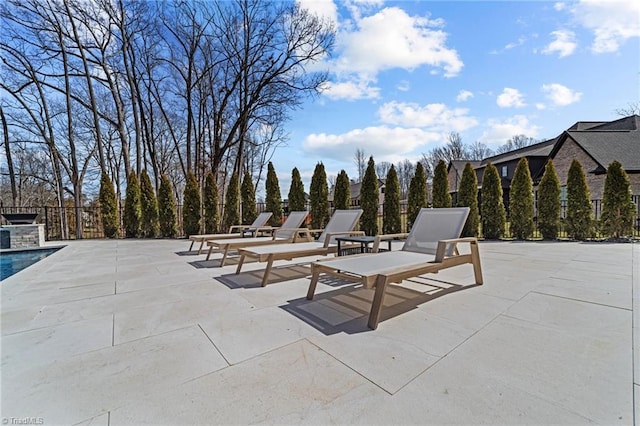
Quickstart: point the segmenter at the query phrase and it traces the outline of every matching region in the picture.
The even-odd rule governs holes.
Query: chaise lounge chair
[[[197,253],[201,255],[202,247],[206,241],[214,239],[227,239],[244,237],[248,233],[253,237],[254,237],[261,233],[268,233],[272,234],[275,228],[265,225],[272,215],[272,212],[261,212],[251,225],[232,225],[227,234],[210,234],[192,235],[188,237],[191,242],[189,251],[191,251],[195,242],[201,242]]]
[[[235,250],[244,247],[289,243],[297,241],[301,238],[305,239],[308,232],[306,228],[300,228],[308,213],[307,211],[294,211],[290,212],[286,220],[280,228],[275,229],[272,238],[250,238],[216,239],[208,240],[206,244],[210,247],[205,260],[209,260],[211,254],[214,249],[222,250],[224,254],[220,264],[221,268],[225,263],[229,250]]]
[[[320,274],[324,273],[360,283],[366,288],[375,288],[373,302],[367,325],[372,329],[377,329],[386,289],[390,283],[399,283],[406,279],[468,263],[473,265],[476,284],[481,285],[483,281],[478,246],[476,238],[459,238],[469,212],[469,207],[455,208],[421,209],[403,247],[400,251],[386,252],[343,257],[336,259],[315,262],[311,264],[312,276],[307,295],[307,300],[312,300]],[[470,243],[470,254],[458,254],[457,243]]]
[[[336,210],[319,237],[317,241],[313,241],[290,244],[281,244],[273,246],[242,248],[239,249],[240,258],[236,273],[239,274],[246,258],[254,259],[259,262],[267,262],[267,266],[264,272],[261,285],[266,286],[274,260],[291,260],[295,258],[318,255],[325,256],[337,252],[337,246],[335,240],[335,236],[348,235],[364,235],[363,231],[353,231],[363,211],[359,209],[357,210]]]

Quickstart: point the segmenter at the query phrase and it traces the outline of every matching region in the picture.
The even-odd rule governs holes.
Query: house
[[[449,187],[454,205],[457,199],[457,193],[459,189],[462,172],[467,162],[470,162],[476,171],[479,189],[481,188],[484,171],[489,163],[493,164],[497,168],[501,179],[505,206],[508,206],[511,182],[517,165],[521,158],[527,158],[530,172],[532,176],[537,176],[540,170],[544,171],[544,167],[557,139],[551,139],[546,141],[504,153],[499,154],[474,162],[459,160],[450,163],[448,171]]]
[[[527,159],[535,188],[541,179],[548,159],[553,159],[554,165],[562,190],[561,196],[566,200],[566,190],[568,171],[573,159],[577,159],[583,167],[591,195],[591,199],[596,200],[602,199],[607,166],[615,160],[619,161],[629,176],[632,194],[640,196],[640,116],[634,115],[609,122],[577,122],[556,138],[515,150],[489,157],[479,162],[471,162],[477,174],[479,188],[481,188],[484,171],[489,162],[496,166],[501,177],[505,205],[508,209],[510,186],[517,164],[523,156]],[[457,159],[449,164],[448,173],[450,191],[455,202],[463,169],[467,161]]]
[[[356,182],[351,180],[349,189],[350,193],[351,202],[352,206],[360,206],[361,198],[361,182]],[[386,180],[378,178],[379,205],[383,205],[384,201],[385,184]],[[333,205],[333,200],[335,188],[335,184],[331,189],[329,196],[329,200],[331,205]]]
[[[635,115],[609,122],[578,122],[562,133],[558,138],[549,156],[553,161],[563,193],[565,197],[568,171],[573,159],[577,159],[583,167],[592,199],[602,199],[607,167],[615,160],[621,163],[630,180],[632,194],[640,196],[640,116]],[[536,182],[540,180],[544,171],[542,169],[537,175],[533,175]]]

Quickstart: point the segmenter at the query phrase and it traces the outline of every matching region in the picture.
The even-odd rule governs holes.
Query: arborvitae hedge
[[[228,230],[231,226],[240,224],[239,203],[239,178],[237,173],[233,173],[229,181],[225,198],[224,214],[223,219],[223,223],[225,230]]]
[[[379,206],[378,183],[378,179],[375,170],[375,163],[372,156],[370,157],[361,186],[360,196],[361,206],[363,212],[360,218],[360,230],[364,231],[366,235],[373,236],[377,235],[378,231],[378,210]]]
[[[128,238],[136,238],[140,236],[141,216],[141,195],[140,186],[136,175],[133,171],[128,175],[124,212],[124,218],[125,236]]]
[[[523,240],[529,238],[532,234],[534,229],[533,218],[534,211],[533,206],[533,186],[527,159],[524,157],[519,160],[511,183],[511,187],[509,196],[510,210],[510,227],[511,233],[514,238]]]
[[[538,229],[544,239],[557,239],[560,226],[560,214],[561,210],[560,195],[560,184],[552,161],[550,158],[545,167],[545,171],[538,187],[538,198],[537,202],[538,218]]]
[[[316,164],[310,186],[310,205],[311,227],[315,229],[322,229],[328,223],[329,219],[328,187],[324,165],[321,162]]]
[[[268,164],[268,169],[266,179],[266,199],[265,208],[267,212],[273,212],[269,222],[270,226],[280,226],[282,223],[283,210],[282,209],[282,198],[279,186],[278,178],[273,165],[271,161]]]
[[[590,197],[590,192],[586,182],[584,171],[580,162],[574,159],[568,171],[567,184],[567,209],[565,222],[567,231],[569,235],[578,240],[583,240],[593,236],[593,215]]]
[[[426,176],[422,163],[418,162],[414,175],[410,182],[408,195],[407,216],[407,231],[409,232],[421,208],[424,208],[428,206],[427,198],[428,200]]]
[[[176,200],[172,184],[167,175],[162,175],[158,195],[159,220],[160,230],[160,236],[166,238],[176,238],[178,231],[177,223]]]
[[[217,233],[219,230],[219,196],[217,182],[214,174],[211,170],[206,177],[203,195],[204,213],[204,232],[207,234]]]
[[[159,230],[158,213],[158,205],[155,190],[148,175],[146,170],[143,170],[141,174],[140,189],[141,187],[141,207],[142,211],[141,222],[141,232],[144,237],[151,238],[155,238],[158,234]]]
[[[401,232],[400,197],[400,186],[398,176],[394,165],[392,165],[387,174],[385,184],[385,196],[383,206],[383,234],[392,234]]]
[[[117,238],[119,231],[118,206],[115,190],[110,178],[106,173],[102,173],[101,178],[101,182],[99,196],[103,231],[106,238]]]
[[[201,212],[201,203],[200,190],[195,176],[192,172],[188,172],[183,197],[183,209],[182,213],[183,219],[183,231],[187,236],[200,234]]]
[[[292,170],[292,177],[291,184],[288,195],[288,208],[289,212],[294,211],[304,211],[306,208],[306,203],[304,190],[304,186],[298,169],[294,167]]]
[[[619,161],[613,161],[608,167],[605,182],[602,206],[601,225],[602,232],[613,237],[618,237],[632,235],[633,231],[633,221],[636,208],[632,200],[632,196],[630,186],[630,181],[626,172]]]
[[[336,179],[335,187],[334,192],[334,197],[333,201],[334,209],[338,210],[339,209],[343,210],[351,208],[350,186],[350,182],[346,171],[341,170]]]
[[[490,162],[485,169],[483,179],[481,194],[481,212],[482,232],[485,239],[499,239],[504,234],[505,220],[506,216],[503,199],[503,194],[500,177],[497,168],[493,165]]]
[[[434,172],[432,194],[433,199],[432,204],[434,208],[450,208],[452,205],[452,200],[449,192],[447,166],[443,160],[440,160],[436,166]]]
[[[470,163],[466,163],[465,167],[462,174],[458,196],[457,207],[469,207],[470,211],[467,220],[463,229],[462,236],[467,237],[476,237],[478,234],[479,223],[478,200],[477,177],[476,173]]]
[[[251,174],[247,171],[245,171],[241,187],[242,213],[242,224],[250,224],[254,222],[258,214],[257,213],[255,193],[255,189],[252,180]]]

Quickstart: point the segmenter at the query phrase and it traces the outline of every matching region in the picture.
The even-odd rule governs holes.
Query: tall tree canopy
[[[9,170],[15,183],[14,162],[23,163],[27,157],[43,159],[31,164],[59,206],[71,197],[78,208],[86,201],[85,191],[98,192],[95,183],[104,172],[116,185],[117,198],[123,198],[120,186],[133,170],[138,176],[145,167],[154,186],[158,188],[162,174],[180,191],[191,171],[201,188],[210,170],[217,176],[241,175],[248,164],[257,177],[277,147],[287,140],[283,127],[291,112],[309,97],[318,94],[329,73],[318,64],[331,53],[335,32],[332,23],[303,8],[298,2],[259,2],[243,0],[182,1],[172,0],[166,2],[85,0],[81,2],[57,0],[7,0],[0,3],[1,42],[0,112],[7,146],[28,148],[24,150],[11,149]],[[20,200],[19,186],[6,200]],[[76,234],[82,235],[81,215],[77,215]]]

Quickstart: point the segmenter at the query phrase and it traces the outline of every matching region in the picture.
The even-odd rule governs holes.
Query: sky
[[[344,1],[298,0],[301,5],[334,23],[336,30],[335,46],[331,56],[318,66],[329,71],[329,81],[319,96],[308,100],[294,112],[285,127],[289,135],[288,145],[277,149],[272,159],[284,199],[289,189],[292,168],[299,168],[307,192],[316,163],[323,162],[328,177],[336,176],[343,168],[351,178],[357,177],[355,151],[360,148],[377,162],[417,161],[434,147],[445,145],[449,132],[458,132],[466,145],[478,140],[494,150],[516,134],[542,140],[554,138],[577,121],[607,121],[621,118],[615,110],[640,102],[640,1],[595,0],[574,2],[520,1],[414,1],[352,0]]]

